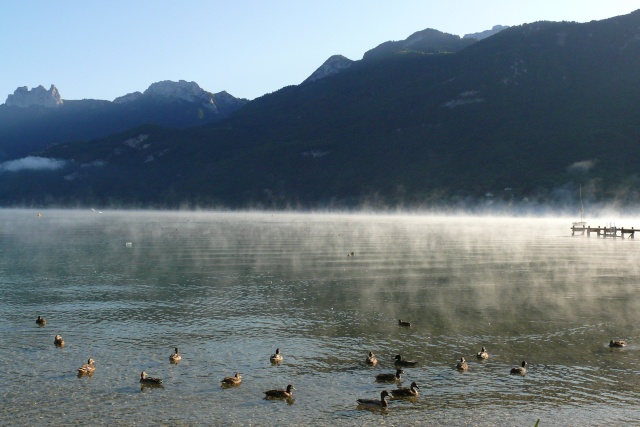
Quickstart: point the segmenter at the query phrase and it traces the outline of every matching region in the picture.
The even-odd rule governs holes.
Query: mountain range
[[[248,100],[236,98],[224,91],[214,94],[201,89],[197,83],[182,81],[175,82],[165,81],[155,83],[143,92],[135,92],[117,98],[111,101],[87,99],[79,100],[63,100],[58,89],[53,84],[48,91],[42,86],[31,89],[22,86],[14,92],[0,108],[0,133],[3,137],[0,143],[0,161],[10,160],[36,153],[53,144],[94,139],[107,136],[144,124],[159,124],[174,128],[183,128],[206,124],[224,119],[244,105]]]
[[[170,116],[129,126],[123,115],[109,124],[123,125],[116,135],[97,123],[64,139],[56,138],[10,157],[0,166],[0,203],[5,205],[110,206],[157,208],[195,207],[256,208],[434,207],[485,204],[515,205],[575,203],[580,185],[587,207],[589,203],[631,204],[638,201],[638,165],[640,154],[640,12],[589,23],[540,22],[507,28],[487,37],[462,38],[430,29],[415,33],[404,41],[384,43],[366,53],[361,60],[353,61],[339,55],[328,59],[305,81],[248,102],[231,97],[235,106],[198,127],[203,103],[183,102],[191,122],[176,120],[182,110],[177,107]],[[20,107],[0,105],[0,131],[5,134],[8,110],[17,115]],[[146,98],[144,93],[127,96],[109,105],[129,106]],[[61,110],[75,101],[64,101],[63,105],[45,111]],[[10,152],[8,144],[0,143],[3,152]],[[106,131],[96,139],[96,127]]]

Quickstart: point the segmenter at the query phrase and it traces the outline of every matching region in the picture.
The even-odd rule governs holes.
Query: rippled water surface
[[[640,274],[640,240],[570,237],[569,219],[550,219],[230,213],[164,213],[57,211],[0,210],[0,425],[378,425],[533,425],[538,418],[542,425],[640,425]],[[419,398],[391,400],[387,411],[359,409],[356,398],[379,398],[380,392],[397,385],[375,383],[375,374],[394,371],[393,357],[398,354],[419,362],[416,368],[406,368],[402,387],[414,381],[421,387]],[[263,391],[295,385],[293,400],[265,400]],[[164,379],[165,388],[141,388],[138,381],[141,370]],[[90,358],[97,360],[93,377],[78,378],[75,370]],[[219,380],[238,372],[244,377],[241,386],[223,390]],[[509,375],[509,369],[525,360],[529,363],[526,377]],[[279,346],[285,358],[281,365],[272,365],[268,358]],[[607,344],[612,338],[629,340],[627,348],[611,350]],[[368,367],[363,361],[370,350],[378,356],[378,367]],[[457,359],[467,357],[470,369],[462,374],[455,369]],[[184,356],[177,366],[168,362],[175,346]],[[479,363],[475,355],[485,345],[491,357]],[[54,335],[63,334],[65,348],[54,347]],[[35,325],[37,314],[48,319],[45,327]],[[412,322],[412,328],[398,327],[398,318]]]

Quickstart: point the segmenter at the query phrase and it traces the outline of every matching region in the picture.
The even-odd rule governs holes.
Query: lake
[[[542,425],[640,425],[640,240],[571,236],[571,218],[532,218],[398,215],[195,212],[153,212],[41,210],[0,210],[0,424],[5,425],[390,425],[533,426],[538,418]],[[403,388],[415,381],[420,388],[419,398],[391,399],[387,410],[359,408],[357,398],[379,398],[382,390],[396,389],[396,384],[375,383],[376,374],[395,372],[394,355],[419,362],[402,376]],[[285,388],[289,383],[296,387],[292,400],[265,400],[265,390]],[[163,379],[164,388],[140,387],[140,371]],[[94,376],[77,378],[77,369],[90,358],[96,359]],[[238,372],[244,379],[239,387],[222,388],[219,381]],[[508,374],[524,360],[528,363],[526,376]],[[268,358],[279,347],[285,360],[273,366]],[[454,367],[462,356],[468,360],[469,370],[461,373]],[[626,348],[609,349],[609,340],[629,340]],[[377,367],[363,363],[370,350],[378,357]],[[176,346],[183,356],[179,364],[168,363]],[[490,359],[479,362],[474,355],[486,346]],[[53,346],[56,333],[66,339],[64,348]],[[43,328],[34,322],[39,314],[48,320]],[[398,326],[398,318],[413,323],[410,328]],[[620,225],[639,226],[640,220],[631,219]]]

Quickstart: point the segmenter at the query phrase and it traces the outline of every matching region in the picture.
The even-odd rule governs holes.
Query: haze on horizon
[[[339,2],[335,0],[318,3],[283,0],[268,3],[255,0],[242,0],[231,2],[206,2],[195,0],[178,2],[142,0],[134,2],[115,0],[107,3],[91,2],[30,0],[22,2],[1,2],[0,7],[0,56],[4,65],[0,85],[0,103],[19,86],[34,87],[56,85],[65,100],[90,98],[110,100],[128,93],[145,90],[151,83],[164,80],[196,81],[203,89],[214,93],[224,90],[237,97],[253,99],[286,86],[299,84],[332,55],[341,54],[353,60],[361,59],[365,52],[386,41],[404,39],[415,32],[429,28],[461,36],[490,29],[495,25],[513,26],[542,20],[587,22],[627,14],[640,7],[635,0],[617,0],[613,2],[567,0],[562,2],[546,0],[513,3],[503,0],[487,3],[462,0],[451,3],[417,0],[406,0],[392,4],[383,0]]]

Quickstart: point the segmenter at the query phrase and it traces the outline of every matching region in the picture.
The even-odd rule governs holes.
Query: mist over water
[[[0,350],[0,417],[4,424],[75,424],[360,425],[371,423],[449,425],[533,425],[538,418],[547,425],[638,424],[640,325],[639,240],[571,236],[571,218],[447,217],[430,216],[245,213],[44,211],[0,210],[0,332],[4,340]],[[416,380],[422,390],[417,400],[392,400],[386,413],[357,409],[355,398],[379,398],[380,391],[396,385],[374,383],[375,374],[394,371],[393,357],[399,353],[419,366],[405,369],[403,387]],[[263,400],[263,391],[292,383],[296,388],[294,403]],[[137,381],[142,370],[164,379],[165,389],[141,389]],[[76,378],[76,369],[91,357],[97,360],[93,378]],[[240,371],[244,383],[235,389],[220,389],[219,380]],[[526,377],[509,376],[509,369],[525,359],[529,364]],[[177,345],[184,358],[178,365],[169,365],[168,357]],[[268,356],[280,347],[285,362],[272,367]],[[470,364],[469,372],[457,373],[454,364],[464,355]],[[362,363],[371,349],[380,362],[374,369]],[[626,349],[608,349],[610,339],[629,340]],[[486,346],[490,359],[477,363],[475,353]],[[59,333],[66,339],[65,348],[55,348],[52,338]],[[45,328],[34,324],[38,314],[48,319]],[[412,322],[412,328],[398,327],[398,318]],[[639,227],[640,219],[617,224]]]

